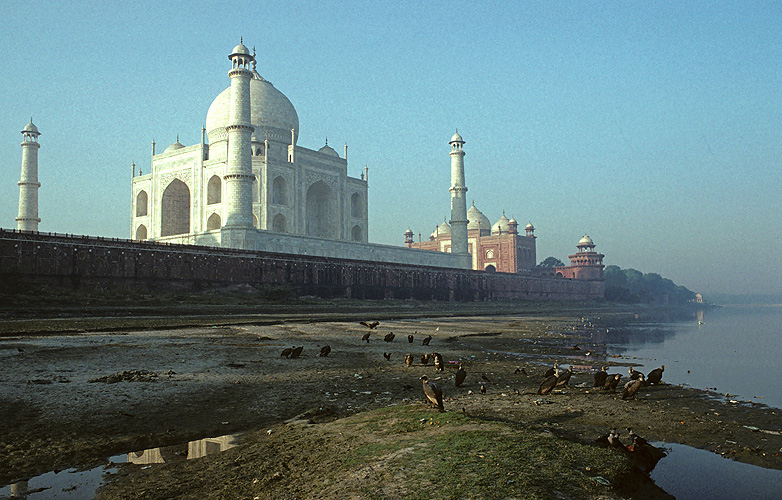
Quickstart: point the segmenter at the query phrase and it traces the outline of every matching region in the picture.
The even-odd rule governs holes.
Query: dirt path
[[[165,490],[168,498],[276,498],[260,493],[291,491],[284,481],[273,481],[259,472],[273,455],[267,447],[275,445],[265,430],[286,428],[284,421],[309,410],[320,409],[333,427],[371,411],[397,407],[432,413],[422,402],[420,375],[436,378],[444,389],[446,413],[467,418],[458,425],[508,425],[521,432],[546,432],[560,443],[589,443],[609,429],[632,427],[649,441],[664,440],[712,450],[725,456],[769,468],[782,469],[779,410],[762,406],[720,402],[697,390],[668,385],[642,388],[637,400],[622,401],[619,395],[591,389],[592,374],[575,372],[567,389],[541,397],[535,393],[545,368],[556,360],[587,370],[583,357],[574,358],[569,335],[576,317],[538,316],[387,320],[371,331],[355,322],[290,323],[275,325],[207,326],[165,331],[135,331],[38,337],[6,337],[0,345],[0,485],[52,470],[75,466],[87,467],[103,463],[108,456],[242,431],[264,430],[242,453],[258,456],[246,465],[253,473],[241,490],[230,490],[233,466],[223,458],[206,458],[144,471],[146,481],[159,481],[157,489],[138,493],[138,467],[125,467],[106,498],[164,498],[157,494]],[[193,467],[210,469],[199,473],[205,481],[227,481],[220,495],[201,497],[181,486],[183,472]],[[330,498],[394,498],[394,494],[372,496],[360,493],[348,482],[330,487]],[[438,351],[446,361],[445,372],[437,373],[432,365],[421,365],[421,354]],[[453,378],[458,360],[463,362],[468,375],[463,387],[455,388]],[[280,357],[280,351],[291,346],[305,347],[299,359]],[[617,497],[646,498],[640,493],[620,492],[614,483],[608,490]],[[319,498],[315,485],[290,498]],[[584,499],[609,494],[600,490],[583,491]],[[406,353],[414,354],[415,364],[409,368],[403,361]],[[485,395],[479,391],[481,375],[488,377]],[[327,343],[332,348],[327,358],[317,355]],[[429,347],[420,345],[426,335],[433,336]],[[365,332],[372,333],[369,344],[360,339]],[[392,342],[382,340],[390,331],[396,335]],[[612,367],[610,371],[626,374],[625,367]],[[313,460],[326,460],[322,454],[311,453]],[[318,441],[310,435],[307,447]],[[307,466],[317,469],[318,461]]]

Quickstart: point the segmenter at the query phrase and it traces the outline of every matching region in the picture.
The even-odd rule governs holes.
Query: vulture
[[[629,371],[630,379],[632,380],[636,380],[643,377],[643,373],[635,370],[631,365],[628,370]]]
[[[414,341],[414,336],[411,334],[410,334],[407,336],[408,340],[409,343],[413,343]]]
[[[547,377],[546,377],[540,385],[538,392],[539,395],[545,395],[549,393],[556,386],[557,380],[557,375],[552,375]]]
[[[608,368],[607,366],[603,366],[602,369],[594,374],[594,387],[604,387],[608,374],[607,372]]]
[[[624,401],[631,398],[635,399],[638,391],[644,383],[644,378],[642,374],[640,377],[634,380],[631,380],[626,383],[621,397]]]
[[[646,378],[648,384],[655,385],[659,384],[661,381],[665,367],[663,364],[661,367],[653,370],[649,372],[648,376]]]
[[[389,333],[384,336],[384,341],[388,342],[392,342],[395,337],[396,336],[392,333]]]
[[[378,327],[380,323],[379,321],[375,321],[371,322],[361,321],[360,324],[372,330],[373,329],[377,328],[377,325]]]
[[[421,361],[422,365],[428,365],[430,357],[429,354],[425,354],[421,356]]]
[[[605,390],[609,390],[613,392],[615,391],[621,378],[621,374],[615,374],[609,377],[608,377],[605,383],[604,388]]]
[[[384,352],[383,355],[386,360],[390,361],[391,353]]]
[[[491,382],[489,378],[487,377],[485,373],[484,372],[481,376],[481,379],[486,382],[489,383]]]
[[[432,336],[430,335],[423,339],[422,344],[424,346],[428,346],[431,340],[432,340]]]
[[[619,440],[619,436],[615,429],[612,429],[608,437],[608,442],[611,447],[618,448],[623,450],[627,450],[626,446]]]
[[[291,358],[298,358],[301,354],[303,350],[303,346],[298,346],[300,347],[294,347],[290,355]]]
[[[557,374],[558,372],[558,364],[559,363],[555,362],[553,367],[548,369],[544,374],[544,378],[546,378]]]
[[[411,354],[406,354],[404,360],[405,358],[405,364],[408,366],[412,366],[413,364],[413,355]]]
[[[480,392],[483,394],[487,393],[486,392],[486,386],[485,382],[480,382]]]
[[[281,353],[281,357],[284,357],[289,358],[294,348],[292,347],[288,348],[285,348]]]
[[[466,372],[461,364],[458,364],[458,369],[455,376],[455,383],[456,387],[460,387],[463,383],[465,380],[466,376]]]
[[[436,383],[428,381],[428,377],[425,375],[419,378],[422,382],[423,391],[427,398],[432,404],[432,405],[437,407],[439,411],[444,412],[443,402],[443,398],[442,391]]]
[[[328,345],[326,345],[322,347],[320,351],[320,357],[327,357],[331,351],[331,347]]]
[[[431,355],[434,361],[435,371],[440,372],[444,371],[444,363],[442,355],[438,353],[434,352]]]
[[[568,386],[568,383],[573,373],[572,366],[568,366],[568,370],[560,372],[556,377],[557,379],[555,387]]]
[[[364,341],[367,343],[371,342],[370,341],[370,332],[366,332],[362,337],[362,341]]]

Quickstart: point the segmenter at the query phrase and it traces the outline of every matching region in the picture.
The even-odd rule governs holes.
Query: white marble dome
[[[491,225],[490,220],[473,204],[467,211],[468,224],[467,229],[470,230],[476,229],[480,229],[484,231],[490,231]]]
[[[331,147],[330,147],[327,142],[325,145],[318,150],[318,152],[326,154],[331,156],[338,157],[339,157],[339,154]]]
[[[166,148],[164,152],[169,152],[184,148],[185,146],[179,142],[178,138],[177,141]]]
[[[271,83],[263,79],[256,73],[250,83],[251,113],[251,123],[255,128],[253,135],[260,141],[267,139],[290,144],[291,138],[291,129],[295,130],[294,139],[298,139],[299,121],[295,108],[285,95],[274,87]],[[225,127],[229,124],[231,88],[229,87],[217,96],[210,106],[207,115],[205,125],[209,142],[214,143],[227,138]]]
[[[437,228],[431,235],[433,238],[439,235],[446,235],[451,233],[451,228],[447,221],[445,221],[441,224],[437,227]]]
[[[587,235],[584,235],[579,241],[577,246],[594,246],[593,240]]]
[[[503,214],[501,217],[492,227],[492,234],[500,234],[500,230],[502,234],[507,234],[509,231],[509,221],[503,212]]]

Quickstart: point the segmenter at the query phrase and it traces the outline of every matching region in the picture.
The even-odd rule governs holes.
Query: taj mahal
[[[281,254],[432,267],[548,276],[536,271],[536,238],[531,221],[520,235],[517,220],[503,216],[494,224],[473,204],[468,211],[463,148],[465,141],[457,131],[450,139],[450,219],[437,226],[427,242],[415,242],[411,228],[404,233],[404,247],[368,243],[368,170],[365,166],[359,178],[348,176],[348,146],[341,155],[327,143],[316,150],[297,145],[300,118],[289,99],[257,71],[256,54],[240,42],[228,57],[230,86],[217,95],[208,109],[199,144],[186,146],[177,140],[159,153],[153,140],[149,170],[132,165],[130,240],[234,249]],[[19,231],[38,232],[38,156],[40,132],[31,121],[23,130],[19,215],[16,219]],[[557,268],[555,277],[594,281],[602,280],[602,254],[594,253],[594,243],[586,234],[579,243],[579,253],[571,256],[572,266]]]

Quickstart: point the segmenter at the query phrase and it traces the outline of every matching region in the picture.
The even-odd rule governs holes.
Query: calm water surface
[[[715,390],[722,394],[729,393],[731,399],[757,402],[782,409],[782,386],[777,376],[782,370],[782,305],[765,306],[725,306],[704,311],[702,318],[694,316],[689,320],[674,319],[655,322],[639,322],[611,330],[606,339],[608,354],[621,354],[626,357],[636,357],[633,361],[641,363],[645,372],[665,364],[664,381],[668,383],[685,384],[698,388]]]

